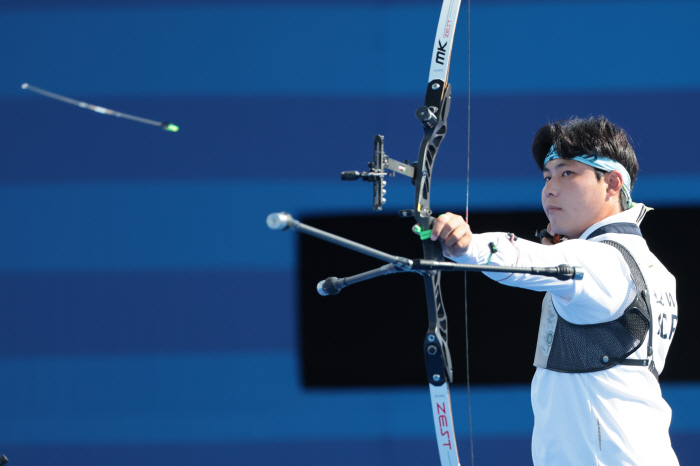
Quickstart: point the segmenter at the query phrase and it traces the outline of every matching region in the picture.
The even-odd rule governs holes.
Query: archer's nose
[[[543,199],[546,198],[550,198],[558,196],[559,192],[558,189],[552,181],[550,180],[545,186],[543,189],[542,194]]]

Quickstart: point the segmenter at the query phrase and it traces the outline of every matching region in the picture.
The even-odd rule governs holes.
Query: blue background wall
[[[268,231],[263,222],[269,212],[285,210],[297,216],[369,212],[369,186],[339,183],[340,170],[362,169],[371,157],[372,135],[383,133],[390,157],[415,159],[421,133],[412,113],[421,105],[440,1],[241,1],[79,0],[46,1],[4,0],[0,9],[0,449],[17,465],[303,464],[308,465],[438,464],[426,388],[305,390],[300,379],[296,313],[296,240],[294,235]],[[642,167],[633,198],[654,206],[700,206],[700,163],[695,144],[700,104],[700,1],[540,2],[480,1],[472,3],[472,80],[471,211],[537,210],[541,180],[528,152],[534,132],[545,122],[568,117],[604,114],[630,132]],[[532,422],[528,386],[478,386],[471,392],[478,464],[530,464],[529,439]],[[464,198],[467,106],[466,2],[458,23],[450,78],[454,88],[451,129],[434,170],[434,206],[452,205]],[[675,412],[671,430],[680,459],[697,458],[700,435],[700,384],[665,382],[661,388]],[[179,134],[93,113],[20,90],[24,82],[106,107],[180,125]],[[465,387],[454,386],[453,401],[463,464],[468,463],[468,423]],[[409,207],[410,184],[391,181],[387,211]]]

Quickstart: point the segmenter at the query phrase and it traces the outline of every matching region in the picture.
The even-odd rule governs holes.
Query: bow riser
[[[447,128],[447,122],[451,101],[451,88],[448,84],[444,90],[440,89],[432,90],[430,85],[426,97],[426,106],[419,108],[416,112],[416,116],[424,124],[424,136],[420,146],[414,182],[416,186],[414,204],[414,218],[424,231],[431,229],[434,220],[430,206],[430,190],[433,167],[440,145],[444,138]],[[428,105],[429,101],[438,93],[442,95],[441,99],[436,106]],[[441,254],[438,260],[442,260]]]
[[[424,341],[424,352],[426,371],[430,389],[437,444],[442,465],[459,465],[449,392],[449,385],[453,380],[453,370],[448,344],[448,324],[441,289],[441,272],[431,271],[423,274],[427,302],[429,326]],[[431,230],[435,220],[430,207],[430,189],[434,163],[441,143],[446,133],[447,123],[451,100],[451,89],[449,85],[443,86],[439,80],[430,83],[426,95],[426,105],[417,110],[416,115],[424,127],[424,136],[420,146],[415,176],[414,218],[423,231]],[[444,262],[441,244],[430,240],[422,241],[424,259]]]

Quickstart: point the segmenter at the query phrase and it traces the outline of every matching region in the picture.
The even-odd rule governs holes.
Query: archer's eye
[[[550,178],[552,177],[547,177],[549,176],[545,177],[544,176],[544,180],[545,184],[552,179]]]
[[[562,173],[562,176],[568,176],[574,174],[574,172],[569,170],[567,170]]]

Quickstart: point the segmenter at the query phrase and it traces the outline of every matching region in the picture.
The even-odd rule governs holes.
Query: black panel
[[[382,277],[345,288],[338,296],[320,297],[315,290],[317,282],[331,276],[344,277],[380,266],[381,262],[307,236],[300,235],[300,320],[304,383],[308,386],[351,386],[424,385],[426,380],[421,344],[428,326],[423,282],[417,274],[400,274]],[[534,372],[532,362],[543,294],[501,285],[478,273],[468,275],[468,304],[471,377],[472,383],[529,383]],[[676,277],[678,282],[679,326],[661,380],[700,380],[700,365],[694,363],[700,356],[700,351],[691,336],[700,326],[700,315],[694,312],[692,290],[700,277],[695,265],[699,250],[695,243],[678,237],[678,233],[697,231],[700,208],[657,209],[647,216],[641,228],[652,250]],[[392,216],[368,215],[301,219],[306,223],[396,255],[421,257],[420,240],[409,232],[413,221]],[[464,275],[460,273],[443,273],[443,293],[449,320],[449,340],[457,383],[466,382],[464,306]],[[475,231],[510,231],[521,237],[532,240],[536,229],[545,227],[548,221],[542,212],[471,213],[470,222]]]

